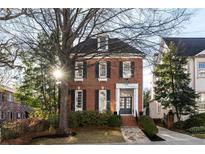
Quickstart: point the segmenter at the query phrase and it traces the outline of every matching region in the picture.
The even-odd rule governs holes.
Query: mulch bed
[[[156,135],[152,136],[150,136],[146,133],[143,131],[146,136],[152,141],[166,141],[164,139]]]

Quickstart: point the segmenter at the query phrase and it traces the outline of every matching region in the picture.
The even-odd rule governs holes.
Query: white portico
[[[137,116],[138,112],[138,84],[136,83],[116,83],[116,108],[117,114],[124,115],[130,115]]]

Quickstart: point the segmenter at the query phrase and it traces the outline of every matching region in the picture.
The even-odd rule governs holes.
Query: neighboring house
[[[168,45],[172,42],[178,47],[178,51],[177,51],[179,56],[186,56],[188,59],[188,63],[187,68],[189,74],[190,72],[190,80],[191,78],[190,87],[191,87],[200,95],[199,99],[197,99],[198,111],[199,113],[204,112],[205,112],[205,38],[185,38],[170,37],[166,38],[162,38],[161,51],[165,53],[168,48]],[[156,78],[153,76],[152,88],[151,93],[151,97],[152,101],[150,103],[150,116],[153,118],[162,118],[164,114],[165,112],[165,115],[168,111],[168,109],[163,109],[160,103],[156,102],[154,99],[154,83]],[[155,57],[157,63],[160,63],[160,54]]]
[[[101,112],[110,111],[113,113],[123,115],[130,115],[137,116],[139,112],[143,111],[142,94],[143,85],[142,76],[143,57],[142,52],[124,42],[117,38],[110,38],[106,34],[100,35],[96,38],[90,39],[88,41],[84,42],[85,46],[81,51],[83,53],[88,53],[95,50],[98,55],[91,59],[84,61],[76,61],[75,64],[74,81],[68,84],[72,90],[70,91],[71,107],[71,111],[95,110]]]
[[[31,108],[25,105],[24,105],[17,103],[14,102],[14,98],[13,96],[14,90],[8,87],[2,86],[0,86],[0,122],[3,121],[10,121],[19,119],[23,119],[28,118],[29,114],[29,113],[31,110]]]

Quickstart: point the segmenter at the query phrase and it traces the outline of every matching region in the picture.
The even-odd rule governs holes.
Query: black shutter
[[[107,63],[107,78],[110,78],[111,76],[111,62],[109,60]]]
[[[83,78],[87,78],[87,62],[83,62]]]
[[[95,72],[96,76],[95,74],[96,78],[99,78],[99,62],[96,62],[96,74]]]
[[[110,90],[107,90],[107,111],[110,111]]]
[[[134,77],[135,66],[135,62],[131,62],[131,77]]]
[[[99,90],[95,90],[95,110],[98,111],[99,111]]]
[[[70,93],[71,91],[70,95],[71,93],[71,111],[75,111],[75,90],[71,90]]]
[[[83,90],[83,110],[86,110],[86,90]]]
[[[119,77],[122,78],[123,76],[123,62],[120,61],[119,64]]]

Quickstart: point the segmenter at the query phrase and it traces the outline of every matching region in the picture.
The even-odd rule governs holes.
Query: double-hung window
[[[102,112],[106,111],[107,109],[107,90],[99,90],[99,111]]]
[[[99,65],[99,78],[103,79],[106,78],[107,78],[107,62],[100,62]]]
[[[124,61],[123,64],[123,78],[131,78],[132,74],[131,67],[131,62],[129,61]]]
[[[108,36],[102,36],[98,37],[98,49],[99,51],[103,51],[104,49],[104,51],[107,50],[108,50]]]
[[[75,62],[75,79],[83,79],[83,62]]]
[[[83,90],[75,90],[75,111],[82,111],[83,109]]]
[[[200,78],[205,78],[205,62],[202,62],[198,63],[198,69],[197,67],[198,71],[197,74],[199,75],[197,75],[199,79]]]

